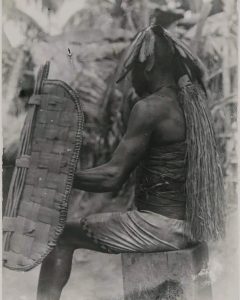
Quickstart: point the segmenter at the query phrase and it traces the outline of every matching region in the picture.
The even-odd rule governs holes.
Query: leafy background
[[[206,75],[205,82],[208,89],[210,105],[218,141],[225,179],[225,191],[227,202],[227,236],[225,240],[210,246],[210,268],[214,291],[214,299],[237,300],[237,272],[236,268],[237,252],[237,213],[237,164],[236,145],[237,121],[237,12],[235,0],[216,0],[212,1],[194,0],[87,0],[3,0],[3,58],[2,62],[3,88],[2,114],[3,118],[3,208],[7,193],[17,149],[20,132],[27,109],[26,103],[32,92],[36,73],[39,66],[47,60],[51,60],[50,78],[61,79],[65,81],[77,90],[83,102],[87,117],[84,132],[84,142],[81,158],[81,168],[86,168],[106,162],[118,143],[124,131],[129,111],[136,96],[129,79],[116,86],[115,81],[116,68],[122,52],[129,43],[136,32],[149,24],[150,17],[155,16],[160,24],[167,28],[188,44],[192,51],[202,59],[206,67]],[[74,256],[73,269],[70,281],[63,294],[63,300],[76,298],[85,300],[98,299],[114,299],[122,299],[121,262],[119,256],[106,255],[78,250]],[[116,193],[97,194],[73,191],[69,211],[69,219],[75,219],[92,213],[117,210],[125,211],[130,205],[133,198],[133,181],[131,177],[120,192]],[[39,267],[25,274],[3,270],[4,299],[33,299],[35,294]],[[68,56],[68,47],[72,55]]]

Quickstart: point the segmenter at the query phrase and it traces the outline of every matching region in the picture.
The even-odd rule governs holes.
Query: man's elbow
[[[113,169],[109,172],[108,177],[105,183],[105,185],[106,189],[110,192],[112,191],[116,191],[120,190],[122,186],[125,181],[122,175],[121,176],[121,171],[117,167],[115,168],[111,168]]]
[[[115,191],[119,191],[121,188],[124,182],[125,181],[121,180],[121,178],[115,178],[117,179],[113,180],[112,184],[111,188],[112,186],[112,190],[113,192]]]

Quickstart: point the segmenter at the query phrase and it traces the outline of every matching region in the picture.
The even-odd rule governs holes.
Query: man
[[[40,274],[38,290],[38,300],[50,299],[55,300],[60,299],[61,292],[70,275],[74,249],[82,248],[109,253],[168,251],[185,248],[189,243],[217,238],[223,234],[223,196],[221,171],[218,161],[213,130],[206,102],[206,97],[202,84],[202,75],[199,63],[184,46],[174,39],[161,26],[151,26],[138,34],[127,51],[120,72],[120,81],[131,70],[132,84],[140,98],[131,111],[126,132],[114,153],[111,160],[105,164],[91,169],[76,172],[74,187],[82,190],[101,193],[117,190],[127,179],[130,173],[136,169],[136,178],[135,209],[124,213],[106,213],[93,215],[74,223],[67,224],[57,246],[43,262]]]

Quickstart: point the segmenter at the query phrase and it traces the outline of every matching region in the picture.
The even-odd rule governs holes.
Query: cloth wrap
[[[185,185],[187,168],[186,161],[186,141],[177,143],[159,146],[158,148],[152,148],[147,151],[147,154],[137,169],[137,179],[135,203],[139,210],[148,210],[165,215],[172,218],[181,219],[185,219],[186,199]]]
[[[55,246],[59,236],[62,232],[66,221],[69,199],[72,187],[73,179],[79,159],[80,149],[82,141],[82,130],[84,120],[80,100],[76,92],[64,82],[56,80],[48,80],[49,62],[39,69],[35,86],[34,93],[30,99],[26,118],[21,133],[19,148],[14,171],[9,190],[7,202],[3,218],[3,265],[11,270],[27,271],[40,264]]]
[[[101,252],[115,254],[137,252],[157,252],[172,251],[186,248],[191,242],[185,230],[185,221],[167,217],[160,214],[145,210],[139,211],[135,209],[127,212],[112,212],[93,214],[81,220],[81,229],[92,242],[96,244]]]

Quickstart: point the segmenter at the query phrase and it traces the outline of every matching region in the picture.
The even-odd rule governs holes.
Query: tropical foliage
[[[236,81],[237,51],[236,26],[237,18],[234,0],[229,1],[225,0],[222,7],[218,1],[211,2],[203,1],[181,1],[173,0],[169,1],[143,0],[139,1],[125,0],[56,1],[52,0],[6,0],[2,2],[4,7],[3,22],[3,113],[4,159],[5,164],[12,163],[16,150],[21,127],[25,116],[27,99],[33,89],[34,75],[39,65],[50,59],[51,63],[51,77],[64,80],[77,89],[84,103],[87,118],[82,159],[82,167],[89,167],[107,160],[116,146],[124,131],[124,126],[132,102],[136,96],[129,81],[125,81],[119,86],[115,85],[114,76],[117,64],[122,52],[136,32],[149,24],[152,15],[157,18],[158,22],[186,41],[193,50],[198,54],[205,64],[207,72],[206,83],[208,88],[210,103],[220,148],[226,182],[226,190],[230,208],[236,206]],[[132,185],[130,181],[120,194],[123,206],[129,205],[125,193],[132,193]],[[83,193],[77,205],[82,208],[83,199],[88,199],[90,195]],[[107,201],[103,200],[103,205],[98,204],[96,210],[105,209]],[[18,36],[13,34],[13,28],[18,28]],[[116,208],[115,202],[109,206]],[[107,199],[115,195],[108,195]],[[90,212],[89,208],[85,210]]]

